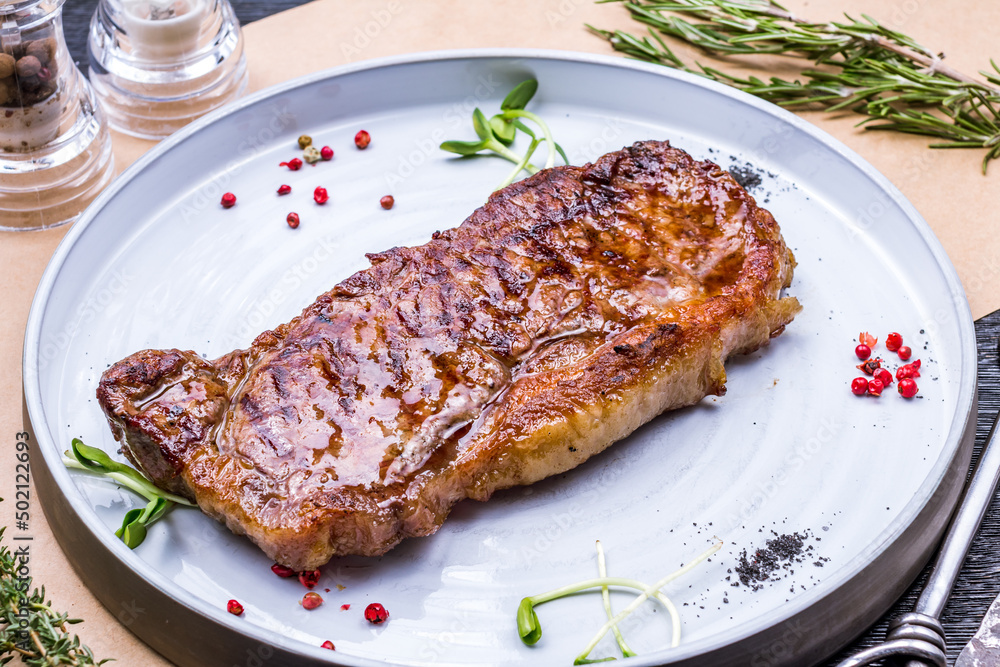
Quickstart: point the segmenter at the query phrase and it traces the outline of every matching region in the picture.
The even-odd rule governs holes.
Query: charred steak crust
[[[368,255],[373,266],[350,277],[319,298],[292,321],[260,335],[250,347],[207,362],[193,352],[145,350],[114,364],[103,376],[96,394],[127,457],[161,486],[196,499],[204,511],[257,543],[272,559],[298,570],[316,568],[337,554],[382,554],[404,538],[435,533],[456,501],[469,497],[485,500],[497,489],[527,484],[574,467],[662,412],[725,392],[723,362],[730,354],[754,351],[780,332],[801,308],[795,299],[779,297],[791,280],[794,261],[772,216],[715,163],[699,162],[665,142],[646,141],[604,156],[591,165],[548,169],[494,194],[458,228],[436,233],[426,245]]]

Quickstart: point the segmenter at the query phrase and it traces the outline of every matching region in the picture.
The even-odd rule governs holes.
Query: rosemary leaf
[[[6,664],[18,657],[27,667],[49,667],[57,665],[71,665],[82,667],[102,665],[111,659],[96,660],[91,650],[80,642],[78,637],[69,633],[66,626],[81,622],[53,609],[51,602],[47,601],[44,587],[35,589],[29,593],[33,582],[27,574],[27,557],[10,551],[6,545],[0,544],[0,641],[0,664]],[[0,527],[0,541],[3,537],[4,528]]]
[[[634,20],[647,26],[648,36],[586,27],[629,57],[664,65],[721,82],[782,106],[818,108],[832,112],[846,109],[866,117],[860,124],[867,129],[922,135],[947,140],[930,144],[930,148],[977,148],[984,151],[983,172],[990,161],[1000,158],[1000,66],[991,58],[991,71],[980,71],[980,80],[945,65],[940,57],[903,33],[890,29],[868,15],[837,22],[812,22],[796,17],[772,0],[608,0],[620,2]],[[800,68],[799,77],[791,81],[772,76],[767,83],[753,76],[746,78],[695,62],[690,66],[670,49],[663,36],[689,44],[712,56],[778,55],[811,63]]]

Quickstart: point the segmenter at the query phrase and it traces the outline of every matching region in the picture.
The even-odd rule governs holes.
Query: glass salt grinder
[[[72,61],[65,42],[61,20],[63,0],[0,1],[0,230],[32,230],[52,227],[73,221],[110,181],[113,175],[113,160],[110,137],[105,120],[90,87]]]
[[[159,140],[199,117],[242,95],[248,82],[243,39],[238,20],[228,0],[99,0],[90,28],[88,43],[91,82],[106,111],[112,128],[140,138]]]

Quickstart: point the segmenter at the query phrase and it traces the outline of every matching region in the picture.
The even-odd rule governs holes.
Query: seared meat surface
[[[381,555],[405,537],[433,534],[456,501],[470,497],[485,501],[495,490],[533,482],[572,468],[664,411],[724,393],[726,356],[755,350],[783,329],[800,309],[796,299],[779,297],[791,280],[794,261],[773,218],[724,171],[661,142],[647,141],[604,156],[592,165],[549,169],[497,192],[459,227],[435,234],[427,244],[369,255],[372,266],[353,275],[316,300],[291,322],[261,334],[249,347],[208,362],[189,350],[145,350],[114,364],[101,379],[97,396],[127,457],[162,487],[195,499],[204,511],[257,543],[272,559],[298,570],[316,568],[337,554]]]

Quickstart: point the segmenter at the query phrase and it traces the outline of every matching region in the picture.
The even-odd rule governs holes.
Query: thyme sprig
[[[613,48],[631,57],[700,75],[732,86],[782,106],[820,108],[827,111],[850,110],[867,117],[859,123],[867,129],[900,132],[940,138],[945,141],[930,144],[930,148],[978,148],[986,151],[981,165],[984,174],[990,161],[1000,156],[1000,67],[991,58],[992,71],[981,71],[981,81],[943,64],[943,54],[936,54],[905,35],[864,14],[861,21],[846,15],[844,21],[818,23],[799,18],[772,0],[624,0],[623,5],[635,20],[648,25],[648,36],[638,37],[621,30],[610,31],[588,26],[591,31],[608,41]],[[813,62],[801,71],[802,79],[743,77],[695,62],[693,68],[673,52],[661,35],[690,44],[713,56],[779,55]]]
[[[671,647],[677,647],[680,639],[680,628],[679,615],[675,606],[660,590],[670,582],[688,572],[720,549],[724,543],[716,538],[716,542],[692,561],[667,575],[651,586],[633,579],[606,576],[603,560],[603,550],[598,542],[599,577],[564,586],[538,595],[523,598],[520,603],[516,615],[519,636],[526,645],[533,645],[541,639],[542,631],[535,607],[546,602],[594,588],[602,589],[602,597],[607,587],[631,588],[641,593],[624,609],[616,615],[611,616],[609,600],[605,608],[609,619],[596,633],[585,648],[574,660],[574,666],[608,661],[616,658],[590,659],[589,654],[608,631],[614,630],[617,638],[621,638],[616,626],[652,596],[664,605],[671,617],[672,624]],[[619,647],[626,658],[635,655],[621,639],[619,639]]]
[[[62,461],[67,468],[89,471],[112,479],[142,496],[149,502],[143,509],[137,508],[130,510],[125,514],[122,525],[115,533],[128,547],[134,549],[145,539],[147,527],[160,518],[176,504],[187,506],[197,506],[189,500],[158,488],[135,469],[125,464],[113,460],[101,449],[85,445],[79,438],[73,438],[70,451],[64,453]]]
[[[515,168],[496,189],[500,189],[510,184],[524,171],[534,175],[540,170],[530,160],[541,143],[548,143],[548,153],[544,168],[554,167],[557,152],[567,164],[570,164],[565,152],[555,141],[547,123],[538,114],[524,110],[537,90],[538,80],[528,79],[515,86],[501,103],[500,112],[488,119],[478,107],[473,112],[473,127],[480,141],[468,141],[448,140],[439,145],[441,149],[465,157],[492,153],[514,163]],[[514,143],[518,129],[530,136],[530,144],[523,156],[516,153],[509,147]],[[539,137],[522,119],[532,121],[540,130],[543,136]]]
[[[80,642],[78,636],[69,634],[67,626],[81,622],[81,619],[70,618],[68,614],[56,611],[51,602],[47,600],[44,587],[36,588],[29,593],[33,582],[31,577],[26,574],[27,556],[20,556],[10,551],[5,544],[0,544],[0,605],[0,664],[6,665],[17,657],[28,667],[53,667],[67,665],[82,667],[102,665],[111,659],[97,661],[91,650]],[[0,527],[0,541],[5,529]]]

